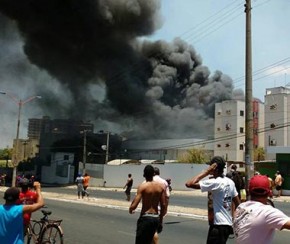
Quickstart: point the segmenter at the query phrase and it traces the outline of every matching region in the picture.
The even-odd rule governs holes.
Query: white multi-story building
[[[265,102],[265,147],[268,159],[275,159],[275,150],[279,147],[285,147],[290,146],[290,126],[289,128],[290,122],[290,88],[285,87],[278,87],[270,88],[266,89]]]
[[[231,161],[245,161],[245,114],[245,102],[237,100],[228,100],[220,103],[215,103],[215,129],[214,133],[215,137],[215,143],[214,154],[219,156],[223,156],[226,160]],[[260,130],[264,124],[264,106],[259,100],[255,99],[253,102],[253,138],[254,148],[260,147],[264,147],[264,133]]]

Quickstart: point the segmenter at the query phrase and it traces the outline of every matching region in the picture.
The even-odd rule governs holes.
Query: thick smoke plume
[[[89,120],[95,123],[96,128],[107,129],[117,132],[133,132],[132,135],[144,138],[171,138],[200,137],[211,134],[209,128],[213,128],[214,104],[233,97],[233,86],[231,78],[219,71],[211,74],[208,68],[202,64],[201,58],[192,47],[180,39],[175,39],[170,43],[163,41],[152,42],[139,37],[149,36],[161,27],[160,0],[29,0],[0,0],[0,23],[1,33],[6,33],[1,38],[0,79],[2,83],[21,91],[25,94],[32,91],[43,96],[40,104],[43,115],[49,115],[53,118],[71,118]]]

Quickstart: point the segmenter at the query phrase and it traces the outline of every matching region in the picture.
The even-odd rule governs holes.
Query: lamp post
[[[18,106],[18,110],[17,125],[16,138],[16,142],[13,160],[13,169],[12,182],[12,186],[15,186],[16,180],[16,173],[18,162],[18,156],[19,138],[20,125],[21,111],[23,106],[27,103],[35,99],[41,99],[41,96],[31,96],[24,100],[18,99],[9,93],[2,91],[0,91],[0,94],[6,95],[12,99]]]

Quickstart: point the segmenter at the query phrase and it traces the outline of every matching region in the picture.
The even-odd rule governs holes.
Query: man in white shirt
[[[249,184],[249,191],[251,200],[240,204],[236,210],[234,216],[234,230],[237,244],[248,244],[257,243],[269,244],[273,242],[274,234],[276,229],[280,230],[284,229],[290,229],[290,218],[283,213],[279,210],[267,204],[267,198],[270,192],[269,181],[266,175],[256,175],[250,179]]]
[[[163,187],[165,191],[166,198],[165,205],[165,215],[167,212],[169,202],[170,192],[170,191],[168,183],[166,180],[160,177],[160,171],[158,167],[154,167],[154,174],[153,181],[156,182],[160,183]],[[153,239],[153,244],[158,244],[159,240],[158,233],[156,232]]]
[[[227,241],[230,234],[232,234],[232,202],[234,202],[234,206],[238,206],[240,202],[236,188],[234,182],[230,179],[224,176],[223,174],[225,166],[225,161],[221,156],[216,156],[211,159],[209,168],[186,182],[186,187],[197,189],[201,189],[202,192],[210,192],[212,196],[213,206],[213,219],[211,222],[207,238],[207,244],[225,244]],[[200,180],[210,175],[214,177],[202,181]]]

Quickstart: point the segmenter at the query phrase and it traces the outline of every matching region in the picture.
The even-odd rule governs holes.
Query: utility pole
[[[108,163],[109,159],[109,137],[110,133],[108,130],[107,132],[106,147],[106,161],[105,159],[106,165]]]
[[[246,0],[245,8],[246,18],[246,49],[245,72],[246,76],[245,85],[245,108],[246,112],[245,121],[245,169],[246,189],[248,189],[248,184],[250,179],[253,175],[254,170],[253,159],[253,107],[252,84],[252,51],[251,20],[251,11],[252,9],[251,4],[251,0]]]
[[[87,149],[87,130],[84,130],[83,132],[84,136],[83,147],[83,174],[87,173],[86,172],[86,166],[87,152],[86,153]]]

